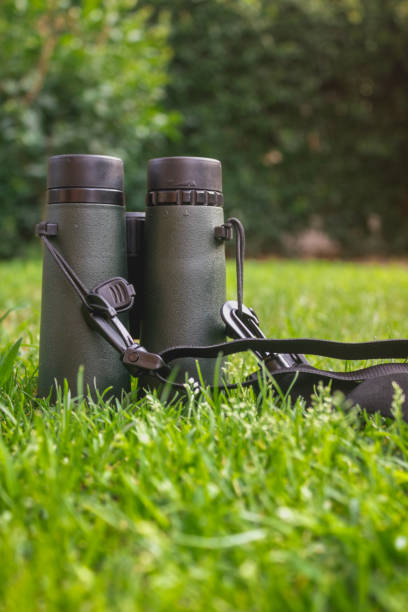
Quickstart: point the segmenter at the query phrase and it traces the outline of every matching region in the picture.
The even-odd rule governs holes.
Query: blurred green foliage
[[[253,253],[287,250],[285,237],[312,225],[323,230],[339,241],[344,255],[375,251],[400,252],[408,248],[408,90],[406,86],[408,79],[408,1],[403,0],[207,0],[186,2],[182,0],[155,0],[156,16],[166,9],[171,21],[170,43],[174,54],[170,67],[167,103],[169,109],[175,108],[183,114],[182,138],[156,153],[210,155],[223,161],[227,211],[241,216],[248,230],[249,247]]]
[[[135,10],[135,0],[82,0],[3,0],[0,9],[0,36],[4,61],[0,62],[0,182],[1,192],[0,257],[16,254],[24,242],[32,237],[34,225],[41,215],[40,204],[43,200],[47,157],[54,154],[72,152],[116,154],[127,159],[127,180],[129,192],[135,191],[132,187],[145,174],[140,162],[143,143],[165,132],[170,135],[176,120],[175,113],[164,113],[160,105],[166,80],[166,67],[171,53],[166,41],[168,28],[165,19],[159,17],[154,25],[147,23],[150,13],[147,7]]]
[[[223,163],[227,213],[241,216],[247,228],[250,252],[291,251],[291,237],[311,226],[324,231],[336,240],[345,256],[369,252],[400,253],[408,248],[408,100],[406,51],[408,47],[408,0],[138,0],[3,0],[0,10],[0,33],[4,60],[0,65],[0,256],[13,255],[21,242],[31,237],[44,191],[46,157],[56,153],[81,152],[116,154],[125,159],[128,206],[133,209],[143,207],[145,166],[149,156],[174,155],[200,155],[220,158]]]

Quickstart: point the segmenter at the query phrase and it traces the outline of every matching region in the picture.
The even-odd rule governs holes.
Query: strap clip
[[[125,366],[132,374],[137,376],[143,371],[147,372],[151,371],[152,372],[168,368],[160,355],[148,351],[142,346],[134,344],[133,346],[128,347],[124,353],[122,361]]]
[[[260,328],[258,318],[254,310],[242,305],[241,310],[237,301],[227,301],[221,309],[221,316],[227,327],[227,335],[235,339],[267,338]],[[308,363],[303,355],[273,353],[254,350],[253,351],[259,362],[264,363],[270,371],[285,368],[290,368],[300,364],[306,364]]]

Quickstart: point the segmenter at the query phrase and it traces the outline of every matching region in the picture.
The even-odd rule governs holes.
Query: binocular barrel
[[[130,328],[132,338],[137,338],[148,351],[156,353],[175,345],[211,345],[225,340],[225,326],[219,313],[225,300],[225,243],[216,237],[216,228],[224,224],[221,163],[213,159],[188,157],[169,157],[150,160],[148,168],[147,212],[125,213],[123,162],[118,158],[92,155],[62,155],[49,158],[47,220],[57,230],[51,242],[89,291],[113,277],[124,277],[135,286],[136,298],[130,313],[120,314],[122,323]],[[89,326],[83,314],[80,299],[66,279],[49,251],[44,249],[38,394],[43,397],[66,380],[70,389],[75,392],[79,367],[84,366],[84,391],[89,386],[92,395],[111,386],[110,395],[119,396],[130,389],[130,377],[118,353],[105,339]],[[198,378],[195,360],[185,359],[178,362],[178,380],[184,382],[186,376]],[[200,370],[205,382],[213,383],[215,359],[200,361]],[[151,376],[142,376],[141,387],[156,386]]]
[[[57,225],[57,234],[53,241],[84,284],[90,289],[109,278],[117,276],[127,277],[124,180],[123,163],[119,158],[94,155],[62,155],[49,158],[46,221]],[[80,300],[61,272],[49,252],[45,248],[43,263],[42,301],[38,392],[40,396],[46,396],[66,379],[71,390],[76,391],[79,365],[84,367],[84,385],[94,393],[96,388],[101,391],[111,386],[113,395],[119,396],[130,389],[130,378],[117,353],[104,339],[88,326],[82,313]],[[127,325],[127,314],[121,316],[123,323]]]
[[[189,157],[168,157],[149,160],[148,168],[148,184],[145,235],[145,269],[141,342],[149,351],[157,352],[174,345],[206,345],[225,341],[225,328],[220,316],[220,311],[225,299],[225,244],[215,238],[215,228],[224,223],[221,162],[213,159]],[[178,380],[184,382],[186,374],[197,379],[197,368],[193,359],[186,359],[178,361]],[[200,367],[204,380],[209,383],[213,382],[215,360],[201,360]]]

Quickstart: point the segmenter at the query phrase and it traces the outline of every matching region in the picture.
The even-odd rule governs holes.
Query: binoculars
[[[82,289],[106,304],[113,303],[118,314],[114,321],[119,330],[130,335],[129,343],[137,338],[146,350],[155,353],[175,345],[212,345],[225,341],[225,326],[219,314],[225,300],[225,240],[228,236],[224,224],[221,163],[214,159],[191,157],[167,157],[149,160],[147,172],[146,212],[126,212],[123,162],[119,158],[95,155],[60,155],[49,158],[48,166],[46,221],[37,226],[37,232],[48,246],[44,251],[38,395],[46,396],[67,381],[69,388],[76,391],[79,367],[83,366],[83,384],[93,395],[110,387],[110,394],[117,397],[130,390],[130,374],[119,358],[115,347],[93,329],[84,313]],[[190,357],[178,360],[178,381],[197,376],[196,361]],[[205,382],[213,382],[215,359],[202,359],[199,370]],[[144,384],[150,381],[146,374]]]
[[[142,390],[166,384],[184,391],[185,377],[197,379],[210,386],[217,376],[217,361],[220,357],[250,350],[262,368],[240,383],[257,391],[260,379],[272,379],[284,396],[310,398],[320,380],[343,393],[350,405],[358,404],[368,411],[390,416],[395,380],[408,395],[408,365],[404,362],[382,364],[352,371],[333,371],[314,368],[303,355],[311,354],[345,360],[407,358],[408,340],[400,339],[358,343],[345,343],[316,339],[267,339],[263,333],[254,311],[242,304],[245,233],[242,225],[235,217],[224,222],[221,165],[218,160],[192,157],[168,157],[149,160],[147,176],[146,212],[125,212],[123,161],[113,157],[85,155],[60,155],[49,159],[47,220],[37,225],[37,233],[44,242],[43,278],[38,395],[55,395],[58,387],[66,383],[74,392],[80,379],[92,396],[117,397],[130,390],[130,376],[138,377]],[[236,240],[237,301],[225,302],[225,241],[233,237],[235,229]],[[218,388],[237,388],[222,380]],[[408,406],[404,404],[404,419],[408,420]],[[82,378],[77,377],[81,365],[83,369]],[[83,394],[83,386],[79,384],[78,393]]]

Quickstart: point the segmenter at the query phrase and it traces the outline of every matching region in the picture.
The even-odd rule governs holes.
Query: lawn
[[[207,393],[191,394],[188,403],[165,406],[152,394],[137,402],[131,397],[116,407],[73,400],[66,392],[55,405],[35,401],[41,269],[39,260],[0,264],[0,315],[13,308],[1,324],[1,350],[4,354],[19,337],[23,340],[10,377],[4,361],[0,370],[0,610],[133,611],[328,610],[407,610],[408,598],[408,426],[398,417],[392,422],[343,409],[340,395],[332,398],[327,390],[321,390],[312,404],[283,405],[273,391],[265,388],[257,399],[249,389],[212,397]],[[408,268],[396,264],[388,266],[321,262],[251,261],[246,265],[244,302],[256,309],[266,334],[279,337],[312,336],[352,341],[376,338],[408,337]],[[316,365],[344,367],[333,361],[314,359]],[[234,270],[228,267],[230,294],[233,298]]]

